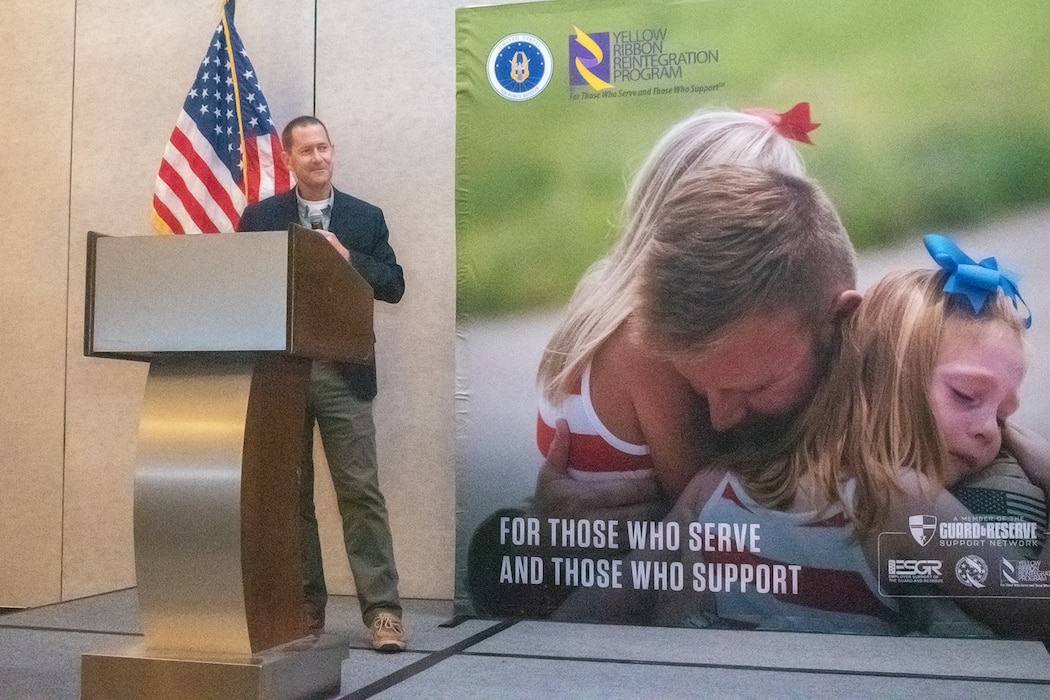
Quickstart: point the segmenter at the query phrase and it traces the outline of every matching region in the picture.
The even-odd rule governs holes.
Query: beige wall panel
[[[74,107],[69,313],[69,382],[67,424],[65,543],[63,567],[63,598],[72,598],[133,585],[132,498],[135,444],[146,371],[145,364],[82,357],[85,236],[89,229],[112,235],[149,235],[152,191],[162,152],[220,15],[221,4],[213,0],[173,3],[156,0],[80,0],[78,4],[76,77]],[[301,86],[313,63],[300,50],[301,42],[312,41],[312,30],[299,2],[240,2],[235,23],[262,81],[262,86],[272,109],[297,110],[310,99]]]
[[[389,222],[392,243],[405,270],[407,291],[400,305],[377,304],[376,325],[380,391],[376,406],[381,481],[390,513],[404,597],[447,598],[453,597],[455,516],[454,354],[455,345],[454,120],[454,2],[447,0],[402,0],[370,4],[323,0],[319,1],[317,114],[328,124],[337,147],[336,186],[382,207]],[[326,571],[333,590],[352,590],[333,509],[321,510]],[[325,507],[332,503],[328,483],[323,483]]]
[[[0,311],[0,499],[0,607],[25,607],[58,601],[60,594],[65,343],[66,265],[68,246],[70,126],[74,12],[74,0],[41,4],[27,0],[5,0],[0,33],[0,123],[5,124],[5,137],[0,144]]]
[[[148,234],[150,201],[159,158],[221,8],[219,0],[81,0],[41,5],[15,0],[0,30],[4,95],[0,113],[11,126],[0,163],[3,314],[2,373],[4,468],[0,473],[0,558],[10,564],[0,571],[0,605],[32,605],[120,588],[134,583],[131,513],[134,452],[145,365],[82,357],[85,235],[90,229],[114,235]],[[318,114],[329,122],[339,147],[338,186],[384,207],[410,288],[398,306],[380,305],[377,317],[382,391],[377,402],[382,483],[389,499],[404,596],[451,597],[454,539],[454,249],[453,202],[454,104],[454,2],[401,2],[360,9],[334,0],[319,1],[318,75],[314,78],[314,4],[299,0],[241,1],[236,21],[277,122],[313,111],[315,78]],[[336,593],[351,591],[333,506],[328,498],[326,540]],[[28,246],[11,222],[26,217],[38,225]],[[38,82],[22,86],[30,73]]]

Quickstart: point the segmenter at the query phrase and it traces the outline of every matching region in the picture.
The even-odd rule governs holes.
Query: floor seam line
[[[966,676],[930,673],[878,671],[871,670],[773,666],[676,661],[665,661],[649,659],[631,659],[608,657],[593,657],[550,655],[506,652],[463,651],[464,656],[496,658],[512,658],[593,663],[601,663],[707,669],[785,673],[810,674],[851,675],[873,677],[902,678],[952,681],[965,681],[987,683],[1000,683],[1004,682],[1037,685],[1050,685],[1050,679],[1024,678],[1001,676]]]
[[[392,687],[452,657],[462,653],[471,647],[517,624],[518,620],[511,620],[502,621],[463,640],[437,651],[432,652],[420,659],[404,667],[346,695],[339,696],[338,700],[364,700]]]
[[[0,630],[5,629],[13,629],[31,631],[65,633],[114,636],[143,637],[142,632],[133,632],[106,630],[94,630],[78,628],[64,628],[42,625],[10,624],[0,624]]]

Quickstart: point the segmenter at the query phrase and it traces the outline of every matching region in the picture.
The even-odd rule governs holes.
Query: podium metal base
[[[184,700],[188,698],[221,698],[225,700],[303,700],[335,694],[339,690],[342,662],[349,654],[349,637],[326,634],[317,639],[305,639],[249,656],[196,655],[186,652],[164,652],[147,648],[141,643],[113,653],[91,653],[82,655],[81,674],[81,700]]]

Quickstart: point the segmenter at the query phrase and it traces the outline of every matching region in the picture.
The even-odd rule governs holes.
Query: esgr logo
[[[920,560],[904,559],[889,559],[887,566],[887,573],[890,581],[896,583],[939,583],[943,582],[942,571],[943,564],[940,560],[928,559]]]
[[[938,560],[889,560],[889,574],[894,575],[925,576],[941,576],[942,562]]]
[[[487,59],[487,75],[491,87],[504,98],[513,101],[523,101],[531,99],[543,91],[549,82],[552,74],[552,56],[550,50],[542,40],[530,34],[521,33],[507,36],[494,45]]]

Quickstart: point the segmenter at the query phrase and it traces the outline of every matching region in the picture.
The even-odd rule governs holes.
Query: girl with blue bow
[[[1007,420],[1018,409],[1020,387],[1027,365],[1024,335],[1032,320],[1012,275],[999,269],[994,257],[976,263],[947,238],[930,233],[924,243],[939,267],[892,273],[870,288],[853,316],[843,325],[838,358],[799,424],[796,445],[785,462],[741,474],[748,493],[764,506],[784,509],[840,507],[878,582],[880,599],[893,607],[912,596],[929,595],[922,585],[936,585],[940,598],[953,597],[963,610],[1001,634],[1046,637],[1050,621],[1045,589],[1005,586],[999,567],[1035,558],[1043,572],[1050,572],[1050,548],[1042,548],[1047,522],[1046,494],[1050,485],[1046,443],[1012,426]],[[1010,537],[995,537],[992,531],[957,526],[976,521],[974,491],[991,469],[1014,501],[1025,501],[1024,510],[984,518],[991,522],[1019,523],[1000,530]],[[973,633],[963,619],[930,631],[944,635]],[[900,566],[910,573],[916,561],[923,564],[925,575],[901,574]],[[901,628],[910,628],[914,620],[900,619]],[[1012,450],[1020,460],[1023,470],[1009,457]]]

